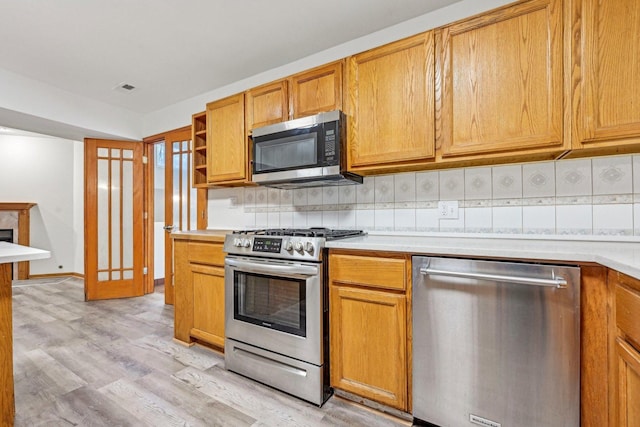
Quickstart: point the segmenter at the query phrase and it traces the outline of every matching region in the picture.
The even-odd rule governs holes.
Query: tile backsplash
[[[594,236],[607,240],[627,240],[631,237],[640,237],[640,155],[624,155],[581,159],[393,174],[365,178],[362,185],[283,190],[262,187],[215,189],[209,190],[209,228],[232,229],[270,227],[302,227],[359,228],[370,232],[449,233],[543,236]],[[438,201],[458,201],[458,218],[439,218]]]

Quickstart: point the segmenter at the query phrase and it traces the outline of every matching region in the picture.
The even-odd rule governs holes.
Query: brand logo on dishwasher
[[[469,417],[470,422],[481,426],[488,427],[501,427],[501,424],[497,422],[486,419],[472,414],[470,414]]]

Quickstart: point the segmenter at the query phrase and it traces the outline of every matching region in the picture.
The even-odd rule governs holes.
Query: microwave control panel
[[[335,129],[331,128],[325,130],[325,142],[324,146],[325,154],[325,159],[329,160],[333,158],[336,154],[336,134]]]
[[[340,133],[341,125],[339,121],[336,120],[323,123],[322,137],[323,139],[322,147],[324,151],[324,161],[332,165],[340,156],[340,143],[341,137]]]

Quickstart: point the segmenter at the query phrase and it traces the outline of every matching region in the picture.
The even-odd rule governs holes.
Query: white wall
[[[78,248],[82,248],[83,235],[82,216],[78,217],[82,204],[82,142],[45,137],[0,135],[0,202],[34,202],[38,204],[31,209],[30,246],[51,251],[51,259],[32,261],[30,265],[30,273],[34,275],[76,272],[83,273],[83,252]]]
[[[4,126],[36,132],[43,134],[78,140],[82,140],[86,137],[138,140],[142,138],[142,114],[136,113],[74,94],[46,84],[16,74],[0,68],[0,124]]]
[[[74,142],[74,166],[73,164],[74,178],[73,188],[74,196],[74,236],[73,240],[74,244],[74,267],[73,272],[81,274],[84,274],[84,143],[78,142]]]

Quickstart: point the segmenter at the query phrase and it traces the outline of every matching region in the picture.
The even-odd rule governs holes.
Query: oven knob
[[[293,245],[291,241],[287,241],[285,244],[285,250],[289,252],[293,251]]]
[[[299,241],[295,243],[295,250],[298,252],[303,253],[303,246],[302,242]]]
[[[312,242],[309,241],[305,243],[304,247],[305,251],[311,254],[314,250],[314,247]]]
[[[245,248],[249,248],[251,245],[251,243],[249,239],[243,239],[241,245],[241,246]]]
[[[241,247],[242,245],[242,239],[238,238],[234,238],[233,243],[234,246],[237,247]]]

